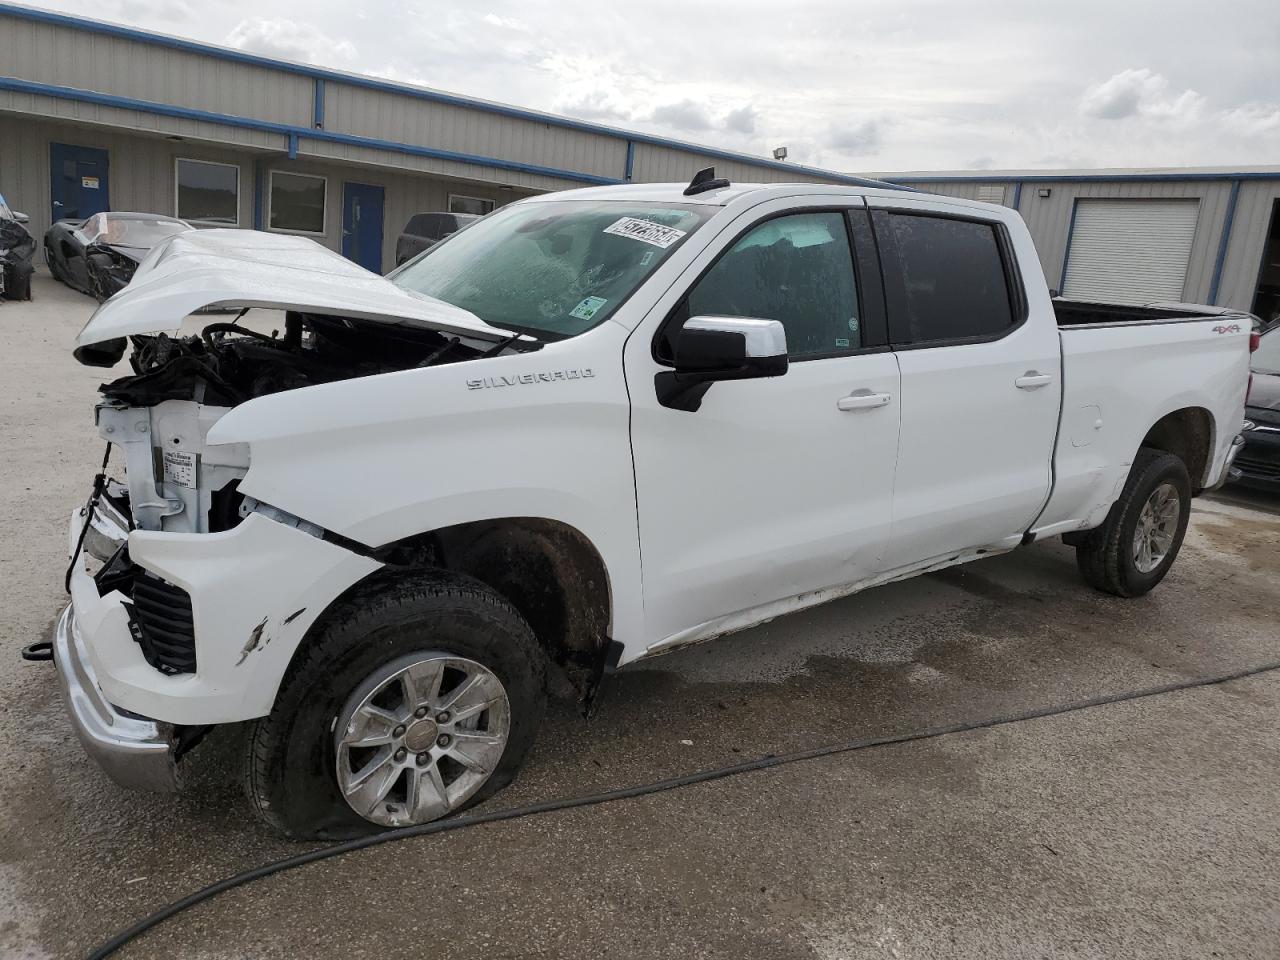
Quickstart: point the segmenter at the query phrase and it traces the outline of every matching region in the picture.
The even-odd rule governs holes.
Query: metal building
[[[31,233],[40,238],[54,218],[85,217],[101,210],[131,210],[179,216],[201,225],[238,226],[305,234],[381,273],[393,266],[395,239],[411,214],[432,211],[483,212],[531,193],[629,181],[687,181],[698,168],[714,164],[719,175],[742,181],[862,182],[858,178],[357,75],[291,63],[134,29],[0,2],[0,194],[31,218]]]
[[[1166,300],[1216,304],[1251,311],[1267,320],[1280,315],[1280,166],[1237,168],[1115,169],[1087,171],[991,171],[890,174],[884,178],[925,191],[1004,204],[1020,211],[1032,234],[1050,287],[1072,298],[1143,302]]]

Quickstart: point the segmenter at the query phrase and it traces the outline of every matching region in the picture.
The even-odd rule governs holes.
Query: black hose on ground
[[[328,846],[269,863],[213,883],[154,912],[95,948],[87,960],[101,960],[160,923],[225,891],[291,869],[385,843],[535,815],[631,799],[806,760],[995,727],[1201,687],[1217,685],[1279,670],[1280,662],[1273,662],[1217,676],[1187,680],[976,721],[951,724],[912,732],[831,744],[806,750],[780,754],[631,787],[401,828]]]

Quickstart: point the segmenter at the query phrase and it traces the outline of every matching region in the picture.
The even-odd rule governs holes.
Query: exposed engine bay
[[[515,344],[513,339],[487,344],[427,329],[332,316],[288,312],[284,333],[266,334],[238,325],[238,320],[210,323],[197,336],[173,337],[166,334],[132,336],[131,375],[103,384],[100,391],[107,401],[134,406],[151,406],[167,400],[192,400],[203,404],[231,407],[255,397],[313,385],[489,356]],[[112,366],[122,357],[126,346],[124,337],[77,349],[76,357],[89,366]]]

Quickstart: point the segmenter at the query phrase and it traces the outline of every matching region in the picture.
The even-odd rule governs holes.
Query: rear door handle
[[[1051,375],[1041,374],[1036,371],[1028,371],[1027,373],[1015,379],[1014,383],[1017,388],[1025,390],[1033,390],[1048,385],[1053,379]]]
[[[849,396],[841,398],[837,401],[837,409],[841,411],[850,411],[879,408],[888,405],[891,400],[891,395],[884,393],[858,392]]]

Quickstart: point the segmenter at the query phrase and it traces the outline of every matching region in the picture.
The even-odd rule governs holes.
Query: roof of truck
[[[619,200],[724,206],[744,196],[758,194],[760,199],[811,194],[856,196],[894,194],[913,191],[895,185],[868,180],[866,184],[854,185],[806,182],[788,183],[735,183],[689,196],[685,195],[687,183],[652,183],[612,185],[568,190],[526,198],[521,203],[567,200]]]

